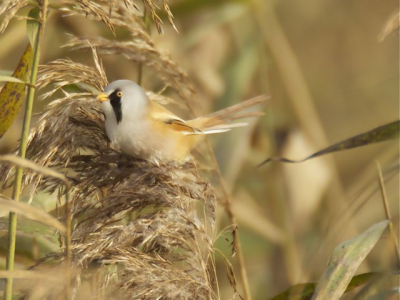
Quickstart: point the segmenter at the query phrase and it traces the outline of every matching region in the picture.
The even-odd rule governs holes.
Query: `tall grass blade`
[[[314,294],[311,300],[330,299],[339,299],[345,291],[351,279],[361,263],[375,245],[383,232],[386,228],[389,221],[385,220],[372,226],[367,230],[353,239],[344,242],[335,248],[332,254],[327,267],[324,273],[318,283]]]
[[[290,163],[298,163],[306,161],[310,159],[314,158],[331,153],[368,145],[398,138],[399,136],[400,125],[400,121],[396,121],[380,126],[366,132],[357,135],[350,138],[334,144],[328,147],[318,151],[307,157],[303,159],[298,160],[294,160],[282,157],[272,157],[267,159],[258,165],[259,167],[271,161],[276,161]]]
[[[35,90],[34,86],[35,86],[38,69],[40,54],[40,43],[47,14],[47,1],[45,0],[41,4],[41,18],[39,28],[36,35],[35,48],[34,47],[33,57],[30,61],[32,62],[32,70],[30,78],[30,85],[28,92],[22,131],[20,145],[19,157],[25,158],[30,124],[32,112]],[[15,213],[11,212],[9,216],[9,242],[8,253],[6,263],[6,269],[11,272],[14,268],[15,248],[16,241],[17,221],[17,217]],[[18,202],[20,196],[23,171],[22,167],[18,167],[16,172],[12,196],[13,199]],[[8,278],[4,292],[4,299],[8,300],[12,300],[12,288],[13,282],[12,278]],[[31,48],[29,44],[27,48]]]
[[[0,75],[0,82],[9,82],[18,83],[27,84],[27,83],[20,79],[12,76],[2,75]]]
[[[31,9],[28,15],[28,18],[26,26],[27,26],[27,32],[31,46],[34,47],[35,45],[36,38],[39,30],[40,22],[39,24],[40,14],[40,8],[38,7],[34,7],[36,8]]]
[[[277,295],[269,300],[307,300],[311,299],[317,285],[314,281],[309,283],[297,284],[287,289],[283,292]],[[354,276],[347,287],[345,293],[346,293],[369,282],[382,276],[383,274],[375,272],[371,272],[369,273],[365,273]]]
[[[31,220],[33,220],[49,226],[53,227],[58,230],[65,235],[66,230],[65,226],[56,219],[50,215],[43,211],[30,205],[24,203],[13,201],[4,197],[0,196],[0,217],[4,216],[8,212],[12,212],[25,217]]]

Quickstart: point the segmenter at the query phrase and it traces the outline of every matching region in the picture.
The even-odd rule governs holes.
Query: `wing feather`
[[[182,119],[178,117],[171,112],[169,110],[158,104],[153,102],[151,104],[152,108],[150,109],[151,113],[151,118],[155,121],[159,122],[168,126],[172,130],[180,132],[185,135],[196,133],[194,134],[201,134],[201,130],[197,128],[191,126],[186,122]]]
[[[189,125],[184,121],[180,119],[167,119],[169,120],[164,120],[164,124],[165,123],[171,126],[173,130],[180,131],[186,135],[188,133],[194,133],[201,134],[201,130],[200,130]]]

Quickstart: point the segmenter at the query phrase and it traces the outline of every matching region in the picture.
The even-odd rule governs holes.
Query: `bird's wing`
[[[150,112],[150,117],[155,121],[168,126],[172,130],[180,132],[185,135],[192,134],[201,133],[201,130],[191,126],[182,119],[178,117],[168,110],[162,106],[156,103],[152,102]]]

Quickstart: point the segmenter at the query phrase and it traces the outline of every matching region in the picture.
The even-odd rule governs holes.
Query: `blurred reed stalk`
[[[378,173],[378,177],[380,190],[381,192],[383,205],[386,217],[389,222],[388,226],[391,237],[394,244],[394,248],[396,256],[397,264],[397,268],[400,268],[400,255],[399,246],[396,234],[394,230],[393,225],[392,219],[388,202],[387,195],[384,183],[384,181],[380,164],[377,160],[376,162],[376,166]]]
[[[207,139],[207,146],[209,150],[211,157],[213,166],[217,173],[217,175],[221,184],[221,189],[223,193],[223,204],[225,211],[227,214],[232,228],[233,244],[233,255],[237,254],[237,261],[239,268],[239,274],[243,290],[244,295],[246,300],[250,300],[252,299],[250,290],[244,257],[240,242],[238,231],[238,227],[235,215],[232,210],[232,201],[231,197],[228,192],[228,188],[219,168],[217,160],[213,151],[211,145]]]
[[[28,90],[27,99],[26,103],[21,136],[19,155],[21,158],[25,158],[26,154],[27,144],[30,125],[34,98],[35,94],[35,87],[40,56],[40,44],[43,36],[45,21],[46,23],[47,9],[48,4],[47,0],[44,0],[40,2],[41,15],[40,13],[40,20],[38,20],[38,28],[35,39],[34,51],[32,69]],[[17,215],[10,211],[9,220],[9,228],[8,232],[9,236],[9,241],[7,258],[6,263],[6,269],[11,272],[14,268],[15,250],[16,241],[17,221]],[[18,166],[16,171],[12,195],[13,201],[19,201],[20,197],[23,169],[22,167]],[[11,300],[12,296],[13,278],[8,276],[4,294],[4,299]]]

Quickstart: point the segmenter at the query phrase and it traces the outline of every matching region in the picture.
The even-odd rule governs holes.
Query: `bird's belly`
[[[150,123],[142,122],[138,122],[138,124],[126,126],[122,121],[114,130],[107,130],[107,133],[113,145],[120,149],[124,153],[135,157],[147,159],[153,157],[154,157],[164,160],[170,160],[181,159],[181,153],[179,153],[179,138],[174,132],[164,132],[160,133],[154,130]]]

